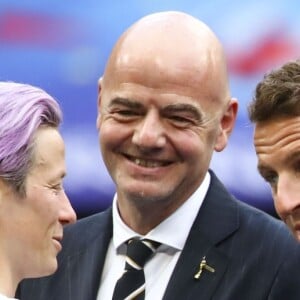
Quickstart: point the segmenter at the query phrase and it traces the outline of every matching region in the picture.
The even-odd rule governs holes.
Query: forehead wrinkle
[[[118,79],[113,78],[102,83],[104,87],[110,87],[112,91],[118,90],[121,92],[125,92],[134,88],[137,94],[138,91],[142,92],[146,89],[154,94],[161,95],[169,95],[180,96],[189,98],[198,99],[200,95],[203,101],[208,101],[212,103],[217,103],[224,102],[224,106],[230,97],[226,94],[223,98],[215,93],[216,88],[210,89],[202,89],[201,86],[203,83],[212,82],[204,78],[208,76],[210,68],[207,71],[208,74],[203,74],[204,71],[198,70],[182,73],[182,71],[173,69],[172,73],[169,66],[166,71],[161,71],[155,70],[156,76],[141,76],[141,71],[139,68],[125,67],[114,71],[118,73]],[[153,68],[146,72],[144,68],[144,73],[149,72],[154,73]],[[182,80],[184,73],[188,80]],[[171,74],[165,76],[167,71]]]
[[[300,132],[296,132],[298,133],[289,134],[287,137],[285,134],[279,134],[275,136],[266,139],[266,137],[262,137],[258,139],[255,139],[255,147],[262,149],[266,148],[270,148],[270,151],[274,150],[278,148],[282,148],[286,146],[289,147],[289,146],[293,146],[293,143],[296,142],[300,141]],[[259,151],[262,152],[264,151]]]
[[[280,148],[280,152],[274,153],[271,152],[267,153],[259,153],[257,168],[260,173],[263,174],[269,171],[273,171],[274,170],[282,167],[287,168],[295,162],[295,160],[300,159],[300,144],[298,148],[298,149],[291,152],[288,152],[284,149]],[[281,154],[282,150],[284,153]],[[274,161],[276,162],[274,165]]]
[[[299,125],[299,119],[298,121],[286,123],[284,121],[282,122],[276,123],[276,121],[273,121],[269,124],[257,124],[254,137],[254,141],[255,147],[273,146],[282,146],[292,142],[299,139],[300,132]]]

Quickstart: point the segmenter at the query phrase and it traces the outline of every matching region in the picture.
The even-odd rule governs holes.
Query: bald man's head
[[[144,17],[129,28],[121,37],[114,48],[107,64],[103,78],[99,81],[99,89],[97,125],[102,156],[117,188],[119,210],[123,218],[136,228],[131,221],[136,217],[132,212],[133,206],[145,216],[149,216],[147,206],[156,203],[162,208],[163,215],[153,215],[155,221],[149,219],[151,225],[142,231],[145,233],[181,205],[201,183],[208,169],[214,151],[223,151],[234,126],[238,106],[236,101],[230,98],[227,80],[226,64],[222,47],[216,36],[205,24],[191,16],[178,12],[163,12]]]
[[[164,75],[170,77],[171,81],[177,76],[179,80],[187,80],[192,85],[201,85],[205,79],[205,84],[211,85],[211,98],[225,100],[229,98],[229,94],[227,72],[224,52],[222,46],[217,38],[207,25],[195,18],[185,13],[172,11],[170,12],[162,12],[149,15],[141,19],[131,26],[121,37],[116,44],[109,59],[103,78],[103,84],[107,84],[106,80],[113,84],[111,80],[112,76],[116,72],[126,72],[129,70],[133,71],[137,68],[143,68],[143,72],[154,74],[155,72],[156,76],[149,76],[149,85],[156,85],[160,83],[159,77]]]

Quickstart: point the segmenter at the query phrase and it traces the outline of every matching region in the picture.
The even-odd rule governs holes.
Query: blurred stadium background
[[[101,159],[95,122],[96,116],[97,81],[103,72],[106,60],[114,43],[122,32],[137,19],[152,12],[167,10],[181,10],[200,18],[212,28],[224,44],[228,58],[232,96],[238,98],[240,103],[239,117],[229,145],[226,150],[215,155],[212,167],[228,188],[240,199],[275,215],[269,188],[257,174],[255,153],[252,143],[252,128],[247,117],[247,105],[252,97],[256,83],[261,79],[264,72],[288,60],[300,57],[300,2],[296,0],[233,1],[215,0],[208,1],[172,0],[118,0],[108,1],[84,0],[70,1],[0,0],[0,80],[8,80],[28,83],[42,87],[52,95],[61,103],[64,113],[62,132],[66,142],[68,175],[65,181],[65,188],[76,211],[79,218],[102,210],[110,205],[114,192],[114,186]]]

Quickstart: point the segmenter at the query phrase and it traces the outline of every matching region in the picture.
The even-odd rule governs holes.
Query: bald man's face
[[[122,207],[120,198],[138,201],[158,201],[170,203],[170,210],[174,210],[192,194],[202,181],[208,168],[214,148],[221,151],[225,143],[222,139],[222,128],[220,124],[224,110],[218,85],[222,81],[214,78],[218,74],[214,69],[215,59],[210,50],[199,46],[200,54],[196,56],[195,50],[189,49],[187,45],[177,44],[179,41],[176,34],[172,38],[168,35],[170,42],[163,41],[163,35],[149,31],[146,40],[136,43],[139,35],[130,36],[119,44],[109,63],[101,85],[99,104],[98,126],[103,157],[109,171],[117,186],[119,203]]]

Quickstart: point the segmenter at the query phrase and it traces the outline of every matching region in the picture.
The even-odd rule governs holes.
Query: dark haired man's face
[[[281,117],[273,120],[262,122],[258,122],[255,129],[254,139],[254,143],[258,160],[258,169],[263,178],[270,184],[274,201],[275,208],[279,216],[287,225],[291,230],[295,237],[300,241],[300,117]]]

